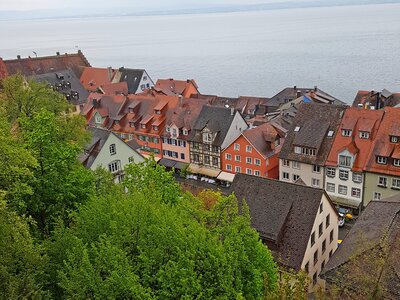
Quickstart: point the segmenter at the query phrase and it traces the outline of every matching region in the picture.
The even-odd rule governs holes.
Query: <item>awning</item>
[[[222,181],[233,182],[235,175],[235,174],[230,173],[222,171],[218,176],[217,179]]]
[[[177,162],[169,159],[163,158],[157,162],[161,165],[163,165],[163,166],[171,168],[175,166]]]
[[[216,169],[206,168],[208,167],[199,166],[195,164],[190,164],[188,168],[188,171],[195,174],[199,174],[207,176],[216,178],[221,171]]]
[[[175,166],[173,167],[176,169],[181,169],[179,170],[185,169],[188,165],[188,163],[180,162],[176,162]]]
[[[358,209],[361,203],[361,201],[349,199],[344,198],[340,197],[338,197],[330,196],[331,199],[333,203],[341,206],[353,208]]]

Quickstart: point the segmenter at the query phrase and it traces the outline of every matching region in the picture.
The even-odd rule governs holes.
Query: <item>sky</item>
[[[265,3],[300,2],[304,2],[308,0],[145,0],[147,1],[139,0],[87,0],[66,0],[62,1],[46,0],[0,0],[0,11],[19,11],[42,10],[78,9],[106,9],[110,8],[115,9],[119,7],[142,10],[148,10],[156,8],[161,9],[192,8],[211,6],[242,5],[247,5]]]

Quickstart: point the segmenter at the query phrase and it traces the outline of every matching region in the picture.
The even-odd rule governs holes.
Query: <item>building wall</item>
[[[187,86],[182,95],[182,96],[186,98],[190,98],[191,94],[192,95],[198,94],[198,92],[196,88],[191,81]]]
[[[293,161],[289,161],[289,166],[284,166],[284,159],[279,159],[279,181],[294,182],[293,175],[299,175],[302,180],[307,186],[311,186],[319,188],[324,188],[324,167],[320,166],[320,172],[318,173],[314,172],[313,168],[314,166],[309,164],[305,164],[298,161],[299,168],[293,168]],[[284,179],[284,173],[289,173],[289,179]],[[319,180],[319,183],[313,185],[313,179]]]
[[[144,85],[144,88],[150,88],[154,86],[154,84],[153,82],[146,71],[144,71],[140,82],[137,89],[135,93],[139,93],[143,92],[142,86]],[[149,87],[147,85],[148,83]]]
[[[348,180],[344,180],[339,178],[339,174],[340,168],[335,168],[335,176],[330,178],[327,174],[327,167],[325,170],[326,175],[325,178],[325,186],[324,188],[331,197],[338,197],[348,199],[359,204],[360,204],[363,198],[363,194],[365,177],[363,173],[362,178],[362,182],[360,183],[353,181],[353,172],[349,169],[342,169],[349,172]],[[339,185],[347,186],[347,194],[345,195],[339,193]],[[356,188],[360,190],[360,197],[356,197],[352,196],[352,188]],[[328,191],[327,187],[329,182],[335,185],[335,192]],[[355,173],[360,173],[359,171]]]
[[[236,112],[225,139],[221,146],[221,149],[225,149],[228,146],[238,137],[239,137],[242,132],[248,128],[247,124],[240,114],[241,113]]]
[[[144,158],[139,154],[122,141],[112,133],[111,133],[108,138],[92,165],[90,169],[95,170],[97,167],[101,166],[108,170],[108,165],[112,162],[118,160],[120,161],[121,170],[123,170],[125,166],[129,163],[130,158],[132,159],[132,163],[139,163],[144,161]],[[116,154],[112,155],[110,153],[110,144],[115,144]]]
[[[137,142],[140,146],[140,152],[143,154],[147,155],[154,154],[155,157],[161,158],[162,156],[162,143],[161,139],[159,135],[150,134],[141,132],[137,132],[135,133]],[[141,140],[144,139],[140,137],[144,137],[145,140]],[[155,141],[155,138],[157,142],[153,142]]]
[[[315,244],[311,246],[311,234],[310,236],[303,260],[301,267],[304,271],[306,268],[306,264],[309,263],[308,273],[311,280],[310,289],[314,289],[313,278],[314,274],[317,274],[317,284],[323,287],[324,285],[324,281],[318,278],[321,271],[337,248],[339,226],[338,225],[339,219],[335,209],[331,205],[325,194],[323,194],[321,201],[323,208],[322,212],[318,209],[313,227],[311,233],[315,232]],[[318,250],[318,259],[315,265],[314,263],[314,253]],[[323,232],[321,236],[319,236],[319,226],[322,222]],[[322,252],[322,247],[323,241],[326,241],[326,248],[324,252]],[[329,226],[326,226],[326,218],[329,214],[330,220]],[[331,242],[330,234],[333,230],[333,237]]]
[[[211,168],[217,169],[221,169],[221,149],[220,147],[216,147],[215,151],[211,150],[213,149],[211,145],[212,144],[198,143],[191,142],[190,149],[190,162],[199,165]],[[210,160],[209,159],[210,163],[208,165],[205,161],[205,156],[209,156]],[[199,161],[197,161],[193,158],[197,155],[199,156]],[[213,164],[213,158],[217,159],[217,164]]]
[[[251,169],[251,175],[255,175],[255,171],[258,171],[260,177],[264,177],[276,179],[278,178],[278,171],[279,164],[278,160],[277,155],[268,159],[266,159],[250,144],[246,138],[241,135],[230,145],[223,151],[221,156],[222,166],[223,171],[232,173],[236,173],[236,167],[241,167],[241,172],[239,173],[247,174],[247,169]],[[235,159],[235,155],[240,155],[242,161],[238,162]],[[252,152],[246,152],[246,146],[252,146]],[[255,159],[260,159],[260,164],[259,166],[255,164]],[[251,164],[247,163],[246,158],[251,157]],[[239,144],[239,150],[235,150],[235,144]],[[227,158],[227,154],[231,154],[231,158],[229,161]],[[231,165],[231,170],[227,169],[227,165]]]
[[[400,181],[400,176],[394,176],[367,172],[365,175],[365,181],[364,204],[365,207],[373,198],[374,192],[380,193],[380,199],[382,199],[396,195],[400,194],[400,190],[392,187],[392,179],[399,179]],[[378,186],[379,181],[379,177],[387,177],[387,187]]]
[[[176,145],[169,144],[163,141],[162,143],[162,147],[163,153],[162,157],[176,161],[188,163],[190,163],[190,152],[189,143],[186,141],[180,141],[185,142],[185,146],[178,146],[178,139],[172,139],[171,137],[171,140],[175,140]],[[171,157],[165,154],[165,151],[172,151],[178,153],[178,157]],[[184,159],[182,159],[181,154],[185,155],[184,156]],[[164,137],[165,140],[168,137]]]

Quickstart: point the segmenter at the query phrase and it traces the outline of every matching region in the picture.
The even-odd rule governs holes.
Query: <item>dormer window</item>
[[[166,128],[166,132],[170,133],[168,132],[170,132],[170,127],[168,125]]]
[[[210,133],[203,133],[203,142],[207,143],[211,143],[212,141],[212,134]]]
[[[333,130],[329,130],[327,134],[327,137],[333,137],[334,133],[334,131]]]
[[[300,126],[296,126],[294,130],[294,132],[299,132],[300,130]]]
[[[397,167],[400,167],[400,159],[394,159],[393,161],[393,165]]]
[[[387,163],[387,157],[381,156],[377,156],[377,163],[380,164],[386,165]]]
[[[173,137],[177,137],[177,129],[175,128],[173,128],[172,133]]]
[[[144,129],[146,129],[146,124],[141,124],[141,128]]]
[[[399,137],[397,136],[390,136],[390,142],[393,143],[398,143],[399,141]]]
[[[352,134],[352,130],[344,129],[342,129],[342,136],[346,137],[350,137]]]
[[[188,135],[188,130],[187,129],[183,129],[183,135]]]
[[[362,139],[369,139],[369,132],[365,131],[360,131],[359,133],[359,137]]]
[[[280,145],[280,139],[279,138],[274,141],[274,146],[277,147]]]
[[[161,113],[161,111],[159,110],[155,110],[155,114],[160,115]]]
[[[135,127],[134,122],[129,122],[130,127],[133,128]]]
[[[352,158],[351,156],[343,155],[339,155],[339,166],[342,167],[350,168],[352,163]]]
[[[133,113],[134,111],[132,107],[128,108],[129,113]]]
[[[156,131],[158,131],[158,126],[153,126],[153,130]]]
[[[101,115],[97,113],[95,115],[95,123],[100,124],[101,124],[103,120],[102,119]]]
[[[301,154],[301,150],[302,152],[301,147],[295,146],[294,148],[294,152],[297,154]]]

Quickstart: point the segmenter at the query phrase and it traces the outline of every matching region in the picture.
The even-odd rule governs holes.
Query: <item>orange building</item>
[[[252,129],[250,129],[242,133],[236,140],[223,150],[221,159],[223,171],[233,173],[240,173],[262,177],[275,179],[279,179],[279,160],[278,156],[287,130],[273,122],[269,122]]]

